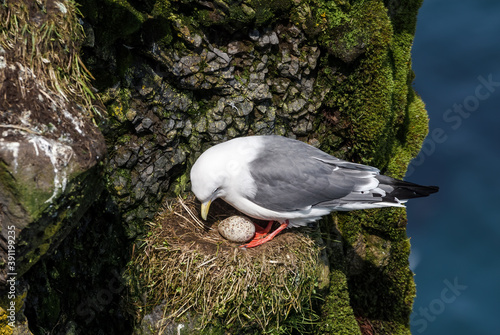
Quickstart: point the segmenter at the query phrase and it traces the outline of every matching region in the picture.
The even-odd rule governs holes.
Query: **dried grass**
[[[246,250],[222,238],[215,229],[206,225],[198,219],[197,206],[193,198],[183,200],[178,198],[165,205],[164,210],[149,224],[150,230],[141,248],[137,252],[130,268],[138,280],[138,292],[148,297],[141,302],[136,299],[135,304],[146,313],[156,306],[164,304],[162,328],[181,319],[186,314],[197,316],[200,322],[198,327],[202,328],[210,324],[218,323],[235,332],[243,328],[254,327],[263,330],[276,329],[288,322],[314,322],[313,297],[316,289],[321,248],[308,236],[296,230],[278,235],[274,240],[256,248]],[[208,220],[213,222],[234,214],[234,210],[217,200],[210,209],[213,216]]]
[[[83,29],[77,18],[82,15],[78,10],[76,2],[71,0],[61,2],[49,0],[27,1],[5,1],[0,12],[0,45],[4,50],[6,59],[8,64],[23,64],[28,67],[42,85],[57,93],[67,101],[72,100],[79,104],[93,116],[100,113],[97,106],[93,103],[96,99],[89,85],[91,79],[94,79],[83,63],[79,55],[80,47],[84,37]],[[18,78],[21,82],[18,86],[22,90],[22,78]]]

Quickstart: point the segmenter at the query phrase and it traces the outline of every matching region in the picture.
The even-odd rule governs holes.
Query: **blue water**
[[[413,162],[407,180],[424,184],[440,185],[440,192],[428,198],[411,201],[408,206],[409,223],[408,230],[412,245],[411,266],[415,273],[417,292],[412,319],[412,334],[500,334],[500,98],[500,1],[494,0],[487,1],[425,0],[419,14],[413,52],[413,66],[416,76],[414,87],[426,104],[430,119],[430,131],[436,134],[427,138],[423,151]]]

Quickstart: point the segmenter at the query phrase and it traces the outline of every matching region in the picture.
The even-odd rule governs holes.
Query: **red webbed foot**
[[[254,237],[253,240],[264,238],[270,231],[272,227],[273,223],[273,221],[269,221],[266,227],[264,228],[263,228],[259,225],[254,223],[255,229],[256,232]]]
[[[246,244],[239,246],[242,248],[250,248],[258,246],[263,244],[271,240],[283,230],[287,228],[289,224],[288,219],[286,222],[281,224],[276,230],[269,234],[266,233],[269,232],[269,231],[272,225],[272,220],[265,229],[262,229],[262,231],[258,232],[252,240]],[[264,234],[262,233],[265,232]]]

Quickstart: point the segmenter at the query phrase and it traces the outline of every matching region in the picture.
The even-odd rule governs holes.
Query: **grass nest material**
[[[196,319],[195,329],[201,330],[209,326],[223,328],[231,333],[239,333],[243,327],[246,333],[256,332],[289,333],[291,328],[301,333],[306,332],[307,325],[315,322],[319,318],[314,311],[314,302],[323,279],[325,267],[321,257],[322,248],[315,241],[321,240],[318,231],[307,228],[295,229],[284,232],[268,243],[253,249],[244,249],[220,236],[216,227],[220,220],[239,213],[220,200],[212,204],[208,226],[198,219],[198,203],[191,197],[185,200],[175,199],[166,203],[163,210],[149,225],[150,229],[141,246],[135,253],[131,268],[137,281],[135,296],[143,295],[144,300],[134,302],[143,315],[151,312],[155,306],[162,306],[163,310],[161,320],[157,325],[159,333],[179,322]]]
[[[65,1],[45,0],[21,0],[17,1],[4,1],[0,6],[0,65],[0,69],[10,65],[4,71],[17,68],[22,73],[29,73],[37,79],[38,84],[57,93],[67,101],[74,101],[83,107],[91,117],[101,114],[98,108],[96,97],[91,90],[90,81],[94,79],[80,58],[80,48],[84,40],[84,31],[78,20],[81,15],[77,7],[77,3],[72,0]],[[21,89],[25,86],[26,78],[16,77],[16,85],[11,84]],[[8,110],[9,105],[3,105]],[[25,92],[21,93],[24,99]],[[0,83],[2,77],[0,72]],[[10,82],[14,78],[9,78]],[[15,126],[11,128],[21,128]]]

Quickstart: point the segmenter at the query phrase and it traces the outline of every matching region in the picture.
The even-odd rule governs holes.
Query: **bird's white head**
[[[216,199],[230,197],[238,194],[242,188],[247,192],[253,192],[254,187],[250,178],[247,164],[256,156],[254,143],[258,140],[250,138],[239,138],[213,146],[204,152],[197,160],[191,169],[190,173],[191,183],[191,190],[202,204],[201,211],[202,218],[206,220],[211,202]]]
[[[212,147],[200,156],[191,169],[190,175],[191,181],[191,190],[202,204],[201,217],[206,220],[211,202],[225,194],[225,186],[227,183],[227,176],[223,173],[224,163],[223,164],[224,157],[223,157],[212,149],[217,147]]]

